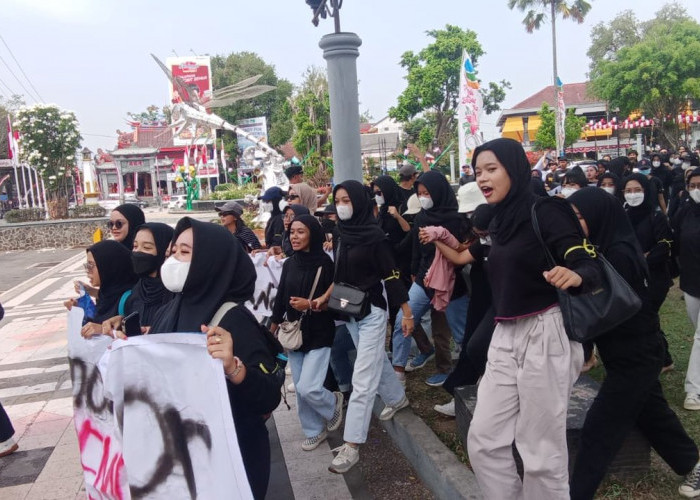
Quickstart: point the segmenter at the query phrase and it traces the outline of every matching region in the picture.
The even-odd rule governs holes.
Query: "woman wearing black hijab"
[[[270,213],[270,217],[265,228],[265,245],[268,249],[274,246],[280,246],[282,242],[284,232],[283,209],[280,205],[283,200],[284,192],[277,186],[273,186],[265,191],[265,192],[260,198],[264,203]]]
[[[403,318],[404,334],[409,335],[413,329],[413,318],[407,302],[408,297],[399,272],[394,263],[390,247],[374,216],[369,196],[363,185],[356,181],[349,180],[335,186],[333,193],[339,220],[340,238],[336,254],[337,266],[334,282],[348,284],[366,292],[371,305],[369,314],[361,319],[349,318],[347,326],[357,351],[352,380],[353,391],[349,402],[345,421],[344,442],[329,468],[332,472],[345,473],[359,461],[358,446],[366,441],[375,395],[379,395],[387,405],[379,416],[381,420],[390,420],[395,413],[409,404],[402,386],[394,373],[385,351],[385,343],[388,307],[399,305],[404,313]],[[314,309],[319,309],[330,297],[332,289],[314,302]],[[384,288],[389,302],[384,298]]]
[[[343,392],[332,392],[324,388],[324,382],[328,368],[335,329],[333,314],[329,311],[312,311],[312,300],[324,294],[333,283],[334,266],[331,258],[323,250],[325,234],[317,219],[310,215],[300,215],[293,220],[290,229],[290,241],[296,252],[284,263],[273,310],[271,331],[275,332],[283,320],[294,321],[301,320],[302,344],[298,349],[289,351],[288,356],[297,395],[297,409],[303,432],[307,439],[301,444],[304,451],[313,450],[327,438],[327,432],[337,429],[342,424]],[[311,300],[308,300],[318,273],[319,278]]]
[[[433,262],[436,250],[434,243],[421,244],[418,235],[420,229],[429,226],[438,226],[444,228],[459,241],[466,240],[466,222],[463,215],[458,212],[458,201],[446,177],[437,171],[429,171],[421,175],[416,182],[417,193],[423,209],[416,216],[413,229],[412,273],[415,279],[409,290],[409,306],[417,318],[421,318],[430,308],[434,290],[425,286],[424,279]],[[445,314],[450,329],[456,345],[461,345],[464,334],[469,299],[466,292],[466,286],[461,274],[461,268],[454,269],[455,277],[454,287]],[[428,358],[435,352],[438,373],[430,377],[425,382],[432,386],[441,386],[452,368],[450,349],[449,334],[446,328],[436,328],[433,334],[435,349],[428,352],[423,352],[412,361],[409,369],[415,369],[424,365]],[[405,377],[404,371],[406,366],[411,345],[411,340],[403,335],[401,325],[402,314],[398,313],[392,337],[392,363],[399,377]]]
[[[401,278],[408,289],[411,285],[411,275],[410,271],[411,261],[411,253],[404,250],[402,244],[411,229],[410,224],[402,217],[400,210],[403,200],[399,186],[393,178],[385,175],[377,178],[373,183],[373,195],[378,207],[378,221],[380,228],[384,231],[391,246],[395,262],[401,273]],[[392,325],[397,312],[393,309],[390,313],[390,320]]]
[[[265,498],[270,472],[270,450],[268,433],[265,423],[268,414],[279,405],[283,370],[277,367],[274,356],[282,348],[276,340],[262,328],[243,303],[253,297],[256,275],[252,261],[234,236],[222,226],[184,217],[176,225],[172,253],[161,268],[161,277],[165,286],[176,295],[157,312],[150,333],[195,332],[207,330],[209,352],[222,359],[233,417],[242,457],[250,485],[256,499]],[[219,308],[227,301],[238,304],[224,315],[216,328],[205,329]]]
[[[584,189],[569,197],[585,232],[591,241],[641,298],[643,306],[637,314],[611,331],[597,337],[595,343],[606,370],[606,376],[596,397],[586,416],[571,480],[571,496],[573,500],[592,499],[609,466],[630,430],[636,425],[657,452],[678,475],[688,474],[690,480],[695,466],[695,483],[700,476],[697,448],[666,401],[659,379],[664,353],[657,312],[651,304],[647,283],[649,274],[646,262],[633,228],[619,203],[611,196],[601,190]]]
[[[150,326],[157,310],[172,297],[171,293],[166,289],[160,277],[160,268],[166,259],[166,253],[172,242],[174,231],[169,225],[161,223],[147,223],[139,226],[134,242],[134,248],[131,255],[134,272],[140,279],[133,288],[131,296],[127,299],[124,313],[127,315],[138,310],[141,326]]]
[[[646,175],[634,173],[624,179],[622,190],[626,203],[625,208],[646,259],[649,270],[649,291],[650,305],[657,314],[665,300],[669,290],[673,283],[669,266],[673,234],[669,221],[663,212],[655,210],[655,191]],[[664,363],[662,373],[672,368],[673,362],[664,333],[661,330],[665,351]]]
[[[592,289],[600,282],[600,270],[589,253],[581,230],[570,207],[560,198],[536,198],[530,188],[530,167],[521,143],[508,139],[496,139],[477,147],[472,158],[478,185],[493,210],[493,218],[489,226],[491,245],[488,261],[496,325],[489,349],[486,370],[479,384],[477,402],[468,437],[469,458],[485,498],[568,498],[569,488],[567,464],[566,419],[570,392],[584,362],[581,344],[568,340],[564,327],[555,287],[575,293]],[[532,224],[531,211],[536,202],[538,220],[544,242],[550,250],[557,264],[551,270]],[[514,440],[523,462],[523,480],[518,476],[512,452]]]
[[[130,251],[132,250],[133,242],[134,238],[139,227],[145,223],[145,216],[142,210],[136,205],[127,203],[118,206],[111,212],[108,227],[114,240],[118,241]]]
[[[281,244],[281,252],[283,256],[289,257],[293,255],[294,251],[289,238],[290,236],[290,231],[291,223],[295,217],[302,215],[310,215],[308,208],[299,204],[291,204],[284,208],[283,213],[284,232]],[[276,254],[277,252],[272,251]]]
[[[87,318],[81,332],[84,337],[88,337],[102,333],[102,322],[117,315],[120,301],[126,292],[130,290],[137,280],[136,276],[133,272],[131,261],[131,253],[124,245],[112,240],[106,240],[87,247],[87,261],[85,268],[91,285],[97,289],[96,311],[92,317]]]
[[[597,187],[598,187],[610,194],[614,196],[616,199],[621,200],[620,179],[617,175],[611,172],[606,172],[598,177]]]

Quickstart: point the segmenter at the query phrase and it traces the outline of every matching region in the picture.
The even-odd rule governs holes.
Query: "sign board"
[[[245,131],[263,142],[267,143],[267,127],[266,116],[248,119],[244,119],[237,122],[236,125]],[[241,152],[250,146],[255,146],[255,143],[247,139],[240,135],[237,135],[238,147]]]

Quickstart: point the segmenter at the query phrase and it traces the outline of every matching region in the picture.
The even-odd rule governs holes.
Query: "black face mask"
[[[132,265],[135,274],[139,276],[145,276],[158,269],[158,256],[142,252],[137,252],[135,251],[131,253]]]
[[[333,231],[335,229],[336,225],[335,221],[325,218],[321,220],[321,225],[325,233],[329,233]]]

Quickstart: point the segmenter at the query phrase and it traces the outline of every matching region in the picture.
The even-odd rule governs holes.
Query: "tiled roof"
[[[152,147],[157,149],[173,147],[173,140],[172,129],[169,127],[139,127],[135,129],[135,134],[136,146],[142,148]]]
[[[291,141],[290,141],[277,148],[279,150],[286,160],[290,160],[291,158],[295,156],[300,159],[302,157],[295,149]]]
[[[568,107],[600,103],[601,100],[589,95],[587,91],[587,82],[580,83],[564,84],[563,88],[564,96],[564,104]],[[538,92],[510,108],[510,110],[540,108],[542,103],[546,102],[552,107],[554,102],[554,85],[549,85]]]

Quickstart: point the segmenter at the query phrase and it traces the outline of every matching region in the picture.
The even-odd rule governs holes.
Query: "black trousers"
[[[456,365],[442,386],[449,394],[454,395],[454,388],[467,385],[474,385],[485,371],[490,343],[495,327],[493,308],[489,308],[483,317],[472,335],[464,338],[458,361]]]
[[[670,278],[666,276],[659,277],[652,275],[650,281],[649,292],[650,306],[654,311],[658,313],[668,294],[671,285]],[[663,366],[666,367],[674,363],[668,347],[668,344],[665,333],[661,329],[662,340],[664,348],[664,355]]]
[[[9,418],[1,403],[0,404],[0,443],[8,440],[13,436],[15,431]]]
[[[663,359],[663,343],[659,333],[634,336],[616,335],[614,331],[595,339],[599,354],[605,366],[606,377],[588,413],[582,430],[580,446],[571,477],[571,500],[592,499],[610,464],[633,426],[637,425],[657,453],[680,476],[690,472],[698,460],[698,449],[665,399],[659,377]]]

